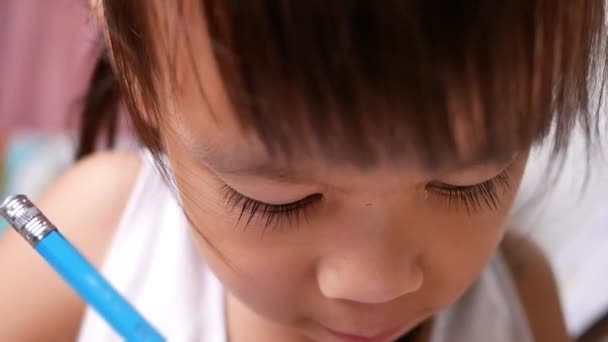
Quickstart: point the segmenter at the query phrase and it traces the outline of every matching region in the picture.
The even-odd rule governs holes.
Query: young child
[[[336,341],[353,342],[416,341],[568,341],[550,268],[535,245],[506,231],[505,224],[531,148],[542,142],[554,145],[557,157],[577,122],[590,134],[596,121],[597,87],[604,64],[604,4],[595,0],[428,1],[237,1],[219,0],[139,1],[105,0],[93,8],[103,30],[109,56],[136,131],[148,150],[140,155],[115,152],[97,153],[81,161],[37,201],[43,210],[170,341]],[[117,336],[12,232],[0,239],[0,336],[7,341],[111,341]],[[113,82],[97,76],[89,100],[100,104],[95,113],[89,105],[86,118],[101,125],[114,110]],[[80,151],[89,152],[99,132],[87,125],[87,146]]]

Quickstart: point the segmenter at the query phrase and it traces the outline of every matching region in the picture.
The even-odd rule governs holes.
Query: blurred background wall
[[[79,114],[95,62],[101,50],[101,43],[93,21],[90,17],[86,0],[2,0],[0,4],[0,165],[0,194],[19,192],[34,196],[38,195],[55,176],[71,164],[75,145],[75,135]]]
[[[0,127],[2,131],[26,130],[43,128],[50,131],[64,130],[69,124],[70,118],[77,112],[96,57],[99,51],[98,39],[93,24],[87,15],[86,0],[54,0],[50,1],[28,0],[2,0],[0,4]]]

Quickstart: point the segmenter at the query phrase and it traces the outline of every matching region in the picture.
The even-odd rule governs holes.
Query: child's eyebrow
[[[268,179],[279,183],[294,184],[303,184],[311,182],[319,183],[319,177],[314,178],[315,174],[314,168],[309,165],[313,164],[302,159],[299,161],[287,161],[279,162],[271,160],[269,155],[261,155],[254,153],[243,153],[247,149],[239,148],[233,148],[225,146],[222,148],[207,150],[207,153],[196,153],[198,159],[204,164],[214,171],[223,175],[256,177]],[[439,170],[428,170],[427,173],[432,174],[448,173],[453,172],[455,173],[476,168],[477,167],[491,165],[507,165],[517,157],[520,153],[512,153],[507,156],[495,156],[495,158],[473,158],[456,164],[452,164],[450,168],[443,168]],[[231,151],[225,151],[226,148]]]
[[[220,147],[206,148],[198,148],[196,147],[188,148],[196,160],[208,167],[215,172],[225,175],[238,176],[250,176],[264,178],[280,183],[295,184],[302,184],[312,180],[313,178],[309,168],[303,167],[297,167],[294,162],[280,162],[270,160],[270,156],[259,153],[247,152],[246,146],[237,147],[237,146],[224,145]]]
[[[270,163],[265,163],[261,162],[257,163],[251,164],[240,167],[227,170],[219,170],[221,173],[239,176],[253,176],[268,179],[279,183],[298,184],[302,184],[313,179],[310,174],[308,176],[301,170],[285,166],[273,165]]]
[[[267,157],[263,157],[255,160],[245,159],[241,161],[230,164],[206,158],[206,164],[215,171],[224,175],[257,177],[271,180],[279,183],[294,184],[303,184],[314,180],[312,172],[307,173],[303,168],[297,168],[293,163],[289,166],[284,164],[278,164],[267,159]]]

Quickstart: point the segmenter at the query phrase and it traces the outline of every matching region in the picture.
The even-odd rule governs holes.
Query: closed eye
[[[322,199],[323,195],[319,193],[312,194],[296,201],[280,204],[272,204],[254,199],[240,193],[225,183],[222,189],[228,207],[232,210],[239,210],[238,223],[247,218],[243,229],[246,229],[254,218],[259,219],[264,223],[264,232],[268,229],[275,230],[286,226],[291,227],[296,227],[302,217],[307,218],[311,208]],[[447,202],[449,208],[460,208],[464,207],[469,214],[484,207],[495,210],[500,207],[501,190],[506,192],[511,186],[511,182],[507,172],[509,170],[505,170],[493,178],[478,184],[470,185],[455,185],[439,182],[431,182],[424,188],[428,195],[436,196]]]
[[[281,204],[271,204],[251,198],[238,192],[225,183],[222,190],[228,207],[232,210],[240,209],[240,211],[237,223],[243,219],[247,218],[244,228],[245,230],[254,218],[259,218],[264,224],[264,230],[270,228],[274,230],[279,227],[285,226],[284,223],[288,223],[287,227],[292,227],[296,226],[302,217],[306,218],[309,211],[314,203],[318,202],[323,196],[318,193],[310,195],[293,202]]]
[[[462,206],[466,209],[468,213],[479,210],[484,206],[489,209],[498,209],[500,206],[500,200],[501,196],[500,191],[504,192],[510,189],[511,182],[507,172],[509,170],[505,170],[501,173],[493,178],[478,184],[464,186],[447,184],[439,182],[432,182],[427,185],[425,189],[429,195],[436,195],[447,201],[449,207],[453,207]]]

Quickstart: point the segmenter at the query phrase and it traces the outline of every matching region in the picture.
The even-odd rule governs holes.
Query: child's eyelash
[[[282,204],[269,204],[248,197],[238,192],[227,185],[224,185],[222,191],[226,199],[227,204],[230,209],[240,208],[238,223],[247,215],[247,220],[244,227],[245,229],[249,225],[253,218],[258,214],[264,222],[264,229],[282,227],[281,223],[286,221],[290,227],[298,225],[298,222],[303,216],[306,220],[308,212],[312,205],[319,200],[322,196],[321,194],[313,194],[299,200],[290,203]]]
[[[264,229],[282,227],[281,223],[286,221],[290,227],[297,225],[302,216],[306,218],[309,210],[313,204],[322,198],[322,194],[314,194],[294,202],[283,204],[269,204],[248,197],[238,192],[227,185],[223,185],[222,191],[226,199],[228,207],[232,210],[240,208],[238,223],[246,216],[247,220],[244,227],[245,229],[257,214],[264,221]],[[498,191],[500,187],[505,191],[510,188],[510,180],[506,170],[494,178],[476,185],[458,186],[441,183],[431,183],[426,186],[427,193],[439,196],[446,200],[450,208],[464,205],[468,213],[478,210],[484,205],[490,209],[497,209],[500,205],[500,195]]]
[[[511,183],[506,169],[505,171],[495,177],[480,184],[464,186],[457,186],[440,183],[430,183],[426,188],[427,194],[435,194],[446,199],[449,207],[464,206],[469,213],[479,210],[484,205],[489,209],[497,209],[500,205],[500,198],[499,189],[505,191],[510,189]]]

